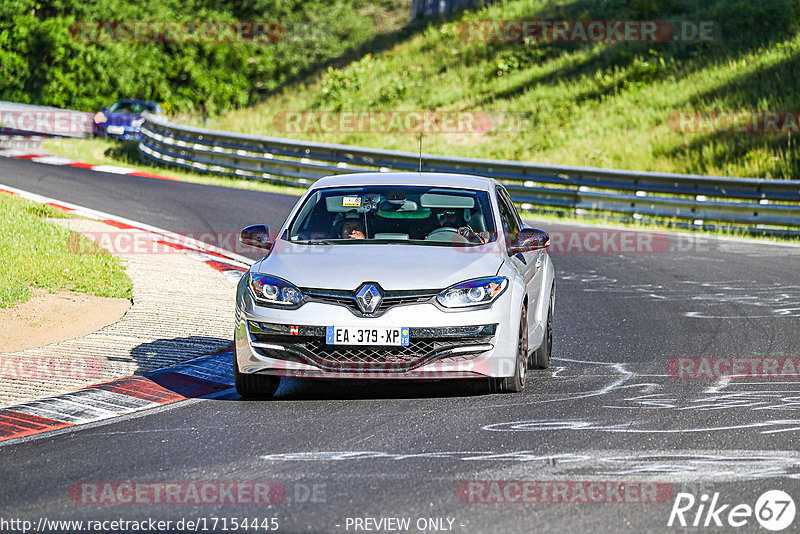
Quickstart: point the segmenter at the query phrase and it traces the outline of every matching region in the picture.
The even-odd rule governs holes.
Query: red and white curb
[[[202,397],[230,388],[233,384],[232,352],[229,347],[223,351],[169,367],[143,376],[129,376],[61,395],[28,402],[0,410],[0,442],[31,436],[47,432],[110,419],[135,412],[192,398]]]
[[[33,401],[0,409],[0,442],[103,420],[178,401],[207,395],[229,388],[233,385],[232,352],[228,350],[202,357],[141,376],[130,376],[60,395]],[[157,243],[177,248],[194,258],[225,274],[231,282],[237,283],[252,261],[244,256],[162,229],[88,208],[60,201],[0,184],[0,193],[8,193],[111,225],[123,231],[147,232]]]
[[[118,166],[86,163],[59,156],[52,155],[33,152],[29,150],[14,148],[0,149],[0,157],[6,157],[21,160],[26,160],[39,163],[58,166],[73,167],[94,171],[108,173],[174,181],[179,181],[175,178]]]
[[[223,274],[231,281],[237,284],[242,274],[254,261],[231,251],[214,246],[180,234],[128,219],[81,206],[61,201],[1,184],[0,193],[7,193],[17,195],[28,200],[66,211],[90,219],[100,221],[124,231],[145,233],[158,244],[171,247],[182,251],[194,258],[205,263]]]

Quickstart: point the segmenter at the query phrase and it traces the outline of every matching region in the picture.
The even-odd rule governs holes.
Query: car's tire
[[[545,326],[543,339],[541,344],[531,356],[530,363],[530,369],[545,369],[550,367],[550,363],[552,351],[553,325],[554,297],[554,286],[551,290],[546,321]]]
[[[271,397],[277,390],[280,384],[280,377],[266,375],[241,373],[239,369],[235,346],[234,344],[233,364],[234,372],[234,381],[236,390],[239,395],[246,398],[260,398]]]
[[[491,392],[510,393],[521,392],[524,388],[527,375],[528,351],[528,336],[527,305],[522,310],[520,320],[517,350],[517,357],[514,375],[510,377],[490,379],[490,388]]]

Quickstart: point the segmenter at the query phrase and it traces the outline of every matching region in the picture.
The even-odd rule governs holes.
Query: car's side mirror
[[[240,238],[241,243],[258,248],[271,249],[272,245],[269,235],[269,231],[266,225],[260,224],[262,225],[254,225],[246,227],[241,231]]]
[[[106,106],[102,108],[102,112],[107,113],[111,112],[110,111],[108,106]]]
[[[513,255],[518,253],[527,252],[543,249],[549,246],[550,240],[549,235],[544,231],[532,228],[523,228],[519,233],[515,244],[510,247],[509,253]]]

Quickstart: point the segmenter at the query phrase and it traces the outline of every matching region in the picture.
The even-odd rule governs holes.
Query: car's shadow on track
[[[436,380],[317,379],[284,377],[274,396],[262,398],[244,398],[238,395],[233,385],[233,355],[230,340],[193,336],[184,338],[166,339],[140,345],[131,354],[145,371],[145,375],[162,388],[186,397],[205,397],[211,395],[214,401],[266,401],[361,400],[447,398],[472,397],[491,394],[488,379]],[[176,352],[207,354],[198,358],[183,358],[176,365],[159,368],[159,359]],[[208,347],[224,345],[222,350],[208,355]]]
[[[138,366],[135,374],[144,374],[168,367],[192,361],[200,357],[230,347],[231,341],[227,339],[205,336],[195,336],[164,338],[141,344],[133,348],[130,353],[130,358],[134,360]]]
[[[262,401],[266,400],[275,402],[284,401],[315,400],[366,400],[401,399],[452,398],[486,395],[490,393],[486,380],[464,380],[418,381],[402,380],[398,381],[374,380],[331,380],[317,379],[283,378],[280,386],[273,397],[254,399],[240,397],[233,389],[228,393],[215,398],[219,400],[248,401],[255,400]]]
[[[488,380],[446,380],[430,382],[372,380],[368,381],[332,380],[312,380],[289,378],[284,378],[275,396],[276,400],[325,399],[366,399],[443,397],[483,395],[489,393]]]

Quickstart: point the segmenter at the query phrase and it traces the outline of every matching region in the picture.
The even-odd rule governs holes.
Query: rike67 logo
[[[734,505],[721,502],[719,493],[715,492],[711,497],[707,494],[702,494],[698,500],[692,493],[677,493],[669,518],[667,526],[694,527],[730,527],[737,528],[747,525],[755,517],[760,526],[769,531],[782,531],[793,523],[796,512],[795,504],[791,496],[780,490],[768,490],[757,499],[754,507],[744,503]]]

